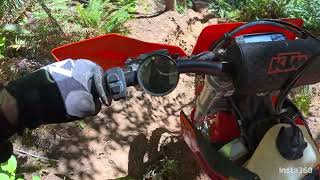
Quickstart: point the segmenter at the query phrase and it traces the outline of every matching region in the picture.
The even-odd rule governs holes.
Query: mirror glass
[[[148,57],[140,66],[138,72],[138,80],[140,85],[144,90],[152,95],[157,96],[162,96],[167,94],[173,91],[176,87],[178,83],[179,78],[179,74],[176,67],[176,64],[172,58],[166,55],[162,54],[158,54]]]

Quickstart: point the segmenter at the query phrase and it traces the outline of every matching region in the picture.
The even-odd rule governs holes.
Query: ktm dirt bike
[[[191,55],[188,55],[179,47],[164,44],[148,43],[116,34],[110,34],[70,44],[55,49],[51,52],[57,61],[69,58],[76,59],[82,58],[91,60],[102,66],[107,71],[105,76],[107,90],[111,99],[116,100],[125,98],[127,86],[139,86],[145,91],[155,96],[163,96],[174,90],[178,82],[180,73],[196,73],[198,78],[202,75],[204,79],[196,83],[196,94],[197,98],[192,112],[188,115],[181,110],[180,118],[182,131],[186,143],[194,154],[199,164],[211,179],[274,180],[319,179],[319,173],[320,155],[305,119],[300,111],[287,97],[291,88],[320,82],[320,39],[301,28],[304,22],[300,19],[286,19],[278,20],[266,19],[246,23],[242,22],[211,25],[205,28],[200,35]]]

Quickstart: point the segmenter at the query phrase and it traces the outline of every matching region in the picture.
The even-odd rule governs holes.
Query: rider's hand
[[[21,78],[11,82],[6,86],[2,93],[4,97],[4,103],[8,104],[2,108],[3,113],[9,123],[6,127],[0,128],[0,137],[10,137],[14,132],[28,128],[35,128],[42,124],[59,123],[68,122],[97,114],[100,110],[101,106],[101,101],[106,104],[109,104],[105,88],[102,68],[96,64],[88,60],[66,60],[48,65],[41,69]],[[15,129],[9,131],[4,129]]]

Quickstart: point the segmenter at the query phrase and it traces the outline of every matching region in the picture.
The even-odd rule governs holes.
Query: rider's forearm
[[[15,133],[15,128],[17,124],[17,104],[15,98],[10,95],[7,90],[3,89],[1,89],[0,92],[0,139],[6,139],[10,137],[11,135]]]

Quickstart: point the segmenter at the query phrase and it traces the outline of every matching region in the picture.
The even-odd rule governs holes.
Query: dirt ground
[[[25,158],[19,158],[26,163],[20,171],[32,173],[42,172],[43,180],[70,179],[79,179],[83,180],[92,179],[102,180],[119,178],[123,177],[139,179],[145,174],[152,174],[154,169],[163,166],[163,160],[175,160],[177,164],[176,174],[170,175],[171,179],[208,179],[198,167],[183,141],[179,136],[179,113],[182,108],[192,102],[194,89],[194,77],[181,74],[181,78],[177,87],[172,93],[164,97],[153,97],[139,90],[130,87],[127,100],[116,101],[109,107],[103,107],[102,111],[95,117],[84,120],[86,125],[80,128],[78,123],[71,123],[55,126],[56,131],[49,131],[49,134],[44,131],[42,140],[31,141],[45,150],[41,152],[30,147],[27,151],[59,161],[55,162],[40,162]],[[188,10],[184,15],[176,12],[167,12],[157,16],[148,18],[144,17],[135,19],[126,24],[130,32],[128,36],[145,41],[170,44],[182,47],[186,52],[190,53],[202,29],[209,24],[217,24],[217,19],[204,20],[203,14]],[[318,112],[320,99],[317,95],[312,104],[312,117],[308,118],[315,136],[320,131],[320,121]],[[163,7],[152,2],[150,6],[140,6],[140,11],[159,11]],[[26,148],[18,145],[17,149]]]

